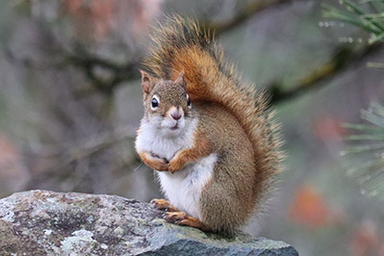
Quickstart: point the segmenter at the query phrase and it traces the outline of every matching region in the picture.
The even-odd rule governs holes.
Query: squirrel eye
[[[151,109],[154,110],[158,108],[159,104],[159,100],[155,97],[153,97],[151,103]]]
[[[191,107],[191,104],[188,93],[186,96],[187,100],[187,106],[190,107]]]

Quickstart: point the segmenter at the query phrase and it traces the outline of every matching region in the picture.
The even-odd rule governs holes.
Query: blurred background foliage
[[[383,61],[384,2],[380,0],[353,1],[309,0],[212,0],[208,1],[146,0],[0,0],[0,198],[16,191],[34,189],[116,194],[146,201],[161,195],[153,174],[147,167],[141,164],[133,148],[135,133],[143,113],[138,69],[148,46],[148,35],[153,25],[162,20],[164,14],[176,13],[199,20],[206,29],[213,30],[226,51],[226,56],[236,62],[245,79],[250,80],[271,93],[271,103],[278,111],[278,118],[282,123],[287,155],[286,172],[282,175],[280,189],[271,201],[269,214],[261,220],[254,220],[244,229],[254,235],[283,240],[295,246],[302,255],[384,255],[384,203],[364,177],[353,169],[372,161],[380,162],[369,176],[375,186],[382,186],[383,170],[382,129],[370,128],[360,120],[360,110],[370,108],[370,102],[378,102],[364,115],[371,124],[375,116],[380,118],[379,127],[383,128],[384,73],[382,69],[367,68],[367,64],[378,68]],[[378,136],[371,144],[351,139],[365,134]],[[367,146],[375,150],[344,155]]]

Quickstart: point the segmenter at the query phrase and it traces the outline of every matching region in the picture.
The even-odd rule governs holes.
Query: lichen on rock
[[[253,239],[245,234],[239,234],[232,238],[226,238],[216,234],[207,234],[197,229],[169,224],[162,219],[162,212],[155,209],[150,204],[117,196],[84,194],[78,193],[60,193],[36,190],[13,194],[12,196],[0,200],[0,255],[96,255],[236,255],[298,255],[296,250],[291,246],[283,242],[264,239]]]

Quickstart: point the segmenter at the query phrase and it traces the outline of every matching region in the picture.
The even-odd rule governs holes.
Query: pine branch
[[[369,43],[375,43],[384,40],[384,20],[383,18],[384,6],[382,2],[374,2],[370,1],[366,2],[362,2],[358,4],[351,0],[340,0],[339,2],[341,6],[339,9],[328,4],[323,4],[324,14],[325,18],[331,18],[339,20],[339,21],[348,23],[360,28],[370,33],[373,35],[369,41]]]
[[[360,48],[351,48],[350,46],[346,45],[335,50],[335,53],[332,58],[323,65],[314,70],[304,77],[291,89],[283,91],[282,82],[274,82],[269,86],[272,97],[272,102],[277,103],[292,99],[315,89],[318,89],[326,85],[325,81],[328,81],[350,67],[354,65],[358,64],[368,56],[376,52],[380,49],[382,44],[380,42],[384,37],[384,22],[383,15],[384,5],[381,3],[372,3],[368,9],[378,15],[367,14],[367,10],[356,4],[350,0],[341,0],[341,3],[346,10],[341,10],[327,4],[323,5],[325,17],[336,19],[339,21],[346,22],[361,28],[364,30],[375,34],[374,38],[370,40],[370,44]],[[377,68],[382,66],[376,64]]]
[[[353,166],[348,169],[348,174],[357,178],[363,188],[362,189],[363,194],[367,193],[368,195],[384,197],[384,117],[384,107],[377,103],[373,102],[368,110],[362,110],[361,115],[362,119],[366,120],[368,124],[347,124],[344,126],[358,133],[346,137],[348,145],[344,153],[344,155],[351,157],[351,161],[347,161],[353,163]]]

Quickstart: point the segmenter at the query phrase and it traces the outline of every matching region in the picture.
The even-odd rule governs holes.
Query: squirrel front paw
[[[182,161],[181,153],[177,153],[171,160],[169,163],[169,167],[168,170],[172,173],[181,169],[184,167],[185,163],[186,162]]]
[[[159,171],[168,171],[169,166],[169,162],[164,158],[162,158],[159,156],[153,153],[150,154],[150,160],[146,163],[153,169]]]
[[[162,199],[152,199],[151,202],[155,207],[157,209],[166,211],[171,212],[180,211],[172,205],[168,200]]]
[[[154,164],[153,169],[154,169],[158,171],[169,171],[169,166],[170,166],[168,161],[166,159],[160,158],[155,158],[154,162],[153,160],[153,166]]]
[[[169,164],[168,171],[170,171],[172,173],[181,169],[182,169],[183,166],[181,162],[176,160],[171,160],[171,162]]]
[[[143,152],[139,152],[138,151],[139,155],[145,164],[154,170],[161,171],[168,171],[169,166],[169,162],[166,159],[162,158],[155,154],[151,153],[147,151],[141,151]]]

